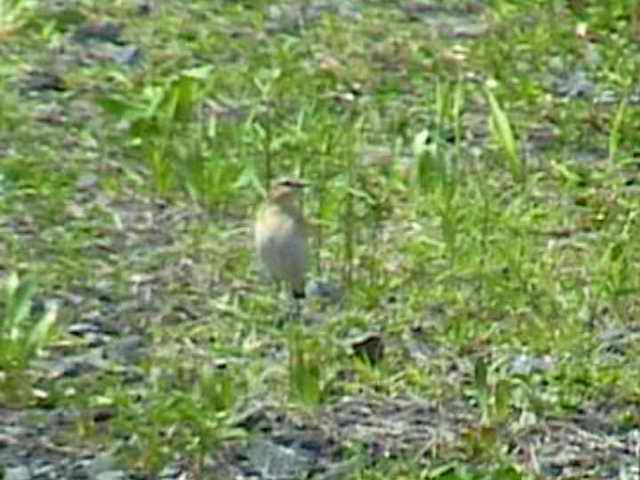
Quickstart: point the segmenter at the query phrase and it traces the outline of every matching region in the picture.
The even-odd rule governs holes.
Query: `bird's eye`
[[[291,188],[298,188],[302,187],[302,183],[298,181],[293,179],[284,179],[279,182],[280,187],[281,186]]]

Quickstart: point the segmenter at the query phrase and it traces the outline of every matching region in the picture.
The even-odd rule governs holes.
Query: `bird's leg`
[[[298,299],[292,298],[287,295],[287,301],[286,299],[287,308],[285,317],[288,322],[292,321],[300,317],[301,311],[300,305]]]
[[[298,319],[302,320],[302,303],[301,299],[295,298],[293,298],[293,308],[291,311],[292,316],[292,320]]]
[[[287,288],[283,288],[283,282],[277,282],[277,290],[278,296],[287,306],[282,319],[278,322],[279,324],[292,321],[298,319],[302,320],[303,300],[305,297],[304,292],[293,291],[289,292]]]
[[[277,322],[278,329],[286,323],[291,320],[291,315],[292,315],[288,297],[286,293],[286,289],[283,288],[283,282],[276,282],[276,289],[278,301],[278,305],[287,305],[286,309],[280,317]]]
[[[306,296],[304,286],[304,285],[292,288],[291,292],[293,303],[293,312],[294,318],[296,317],[302,320],[302,314],[303,302]]]

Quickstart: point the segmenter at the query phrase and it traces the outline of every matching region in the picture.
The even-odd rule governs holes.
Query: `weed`
[[[49,306],[37,319],[32,310],[34,297],[36,290],[36,282],[30,278],[20,279],[17,273],[13,272],[8,276],[4,289],[4,307],[0,319],[0,373],[0,383],[4,385],[3,391],[17,394],[24,389],[22,384],[27,369],[32,361],[46,344],[52,340],[57,316],[57,306]]]

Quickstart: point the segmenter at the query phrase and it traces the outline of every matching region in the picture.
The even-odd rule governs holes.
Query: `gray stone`
[[[24,466],[14,467],[5,469],[4,472],[3,480],[28,480],[31,478],[30,473],[28,468]]]

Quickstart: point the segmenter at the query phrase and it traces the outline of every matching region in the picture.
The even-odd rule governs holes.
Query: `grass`
[[[3,367],[0,383],[3,393],[0,399],[8,404],[19,403],[30,400],[31,392],[24,386],[30,383],[29,370],[31,363],[41,350],[50,343],[53,336],[55,323],[57,319],[57,308],[53,306],[46,307],[45,311],[36,318],[32,311],[32,303],[36,290],[36,283],[31,279],[22,279],[13,271],[8,277],[4,287],[3,310],[0,319],[0,361]]]
[[[98,319],[110,342],[140,334],[146,347],[140,360],[116,358],[101,376],[34,381],[57,407],[87,412],[107,406],[115,419],[104,432],[87,413],[75,425],[85,443],[112,446],[132,467],[152,475],[180,456],[201,473],[213,454],[258,435],[250,426],[238,427],[238,416],[260,400],[314,425],[332,416],[343,397],[394,399],[409,396],[446,406],[462,402],[468,414],[463,427],[436,445],[427,463],[415,451],[359,462],[351,478],[486,478],[539,478],[544,474],[509,450],[535,421],[566,420],[588,407],[601,405],[614,429],[626,430],[638,416],[637,343],[631,342],[638,312],[636,152],[638,121],[629,80],[637,74],[637,11],[627,2],[528,2],[493,1],[462,14],[452,2],[443,2],[439,25],[379,1],[340,4],[340,13],[308,7],[302,22],[289,8],[265,2],[166,2],[144,15],[122,1],[110,6],[82,1],[59,10],[26,2],[8,2],[0,11],[1,60],[0,215],[2,265],[37,279],[43,297],[62,299],[66,326]],[[285,174],[302,176],[313,184],[303,206],[317,224],[312,241],[316,276],[339,284],[346,295],[340,306],[309,302],[305,310],[316,322],[278,327],[282,307],[258,276],[249,233],[254,209],[270,179]],[[79,25],[98,19],[124,23],[123,41],[142,48],[143,62],[131,66],[100,60],[101,41],[82,46],[68,38]],[[386,358],[375,366],[350,357],[344,343],[368,330],[384,332]],[[66,90],[20,93],[20,88],[37,69],[50,70],[60,63]],[[582,69],[594,88],[582,98],[561,93],[566,75]],[[447,20],[459,25],[474,21],[481,29],[465,38],[441,27]],[[90,349],[89,340],[67,335],[62,344],[74,354]],[[342,451],[345,457],[366,459],[369,444]],[[87,176],[95,176],[95,186],[81,187]],[[516,372],[516,359],[533,367]],[[586,37],[574,29],[586,22]]]

